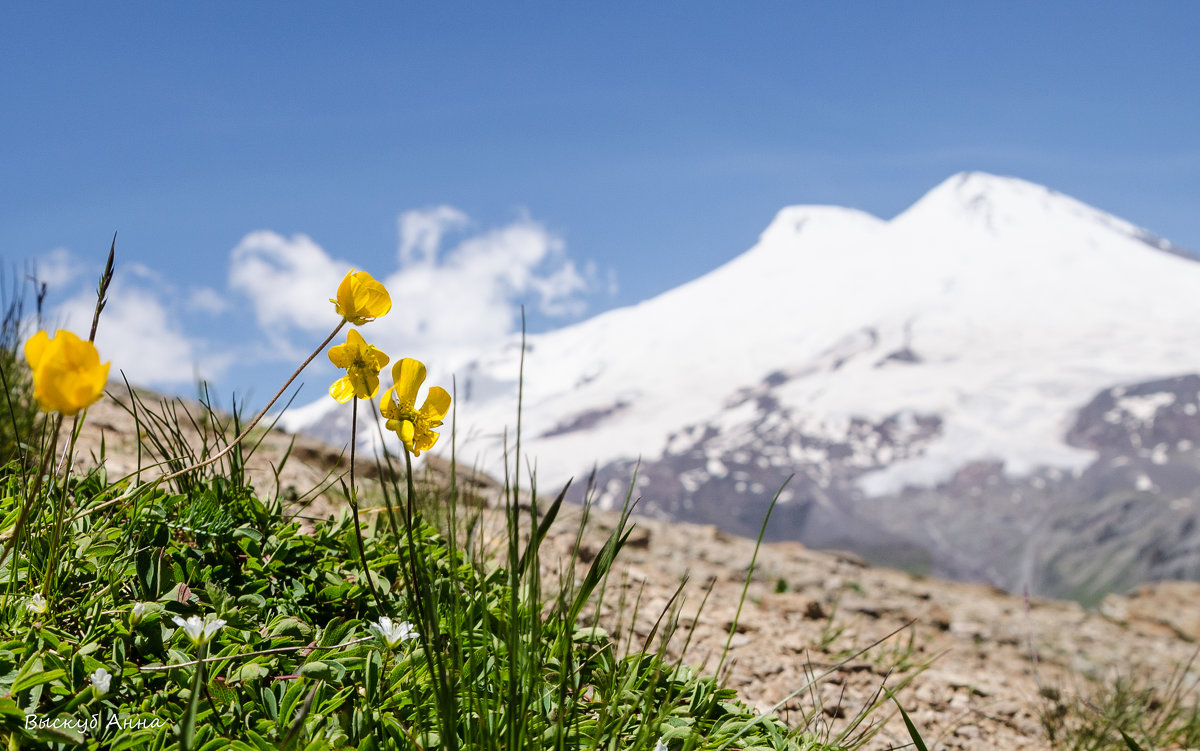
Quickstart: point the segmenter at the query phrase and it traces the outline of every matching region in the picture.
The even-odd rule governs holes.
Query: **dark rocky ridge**
[[[802,419],[781,407],[770,392],[787,382],[786,374],[775,373],[727,406],[753,405],[756,417],[751,421],[754,451],[731,449],[712,425],[696,425],[674,436],[663,458],[649,462],[615,461],[598,469],[602,501],[613,507],[625,497],[634,470],[640,512],[659,518],[718,525],[732,534],[756,536],[774,493],[787,482],[765,533],[768,540],[795,540],[812,547],[851,550],[876,563],[955,579],[985,581],[1008,590],[1096,603],[1109,592],[1122,592],[1144,581],[1200,578],[1200,375],[1192,374],[1104,389],[1081,408],[1064,435],[1068,444],[1096,452],[1095,460],[1079,473],[1044,466],[1018,478],[1008,474],[1000,461],[980,461],[961,468],[947,481],[926,489],[910,487],[897,494],[869,498],[855,482],[867,472],[921,452],[941,431],[937,415],[893,415],[880,422],[852,419],[834,439],[827,429],[806,433]]]

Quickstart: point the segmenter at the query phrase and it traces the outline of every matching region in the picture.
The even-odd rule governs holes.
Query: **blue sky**
[[[926,3],[421,3],[5,4],[0,10],[0,249],[6,268],[34,261],[51,284],[49,309],[78,330],[112,233],[117,232],[119,283],[99,338],[102,354],[134,379],[187,393],[197,371],[214,380],[218,393],[264,398],[337,321],[326,299],[350,264],[395,282],[396,311],[373,331],[388,353],[450,363],[515,329],[517,305],[526,303],[533,330],[543,330],[652,296],[714,268],[750,247],[778,209],[797,203],[838,204],[890,218],[955,171],[983,170],[1037,181],[1142,225],[1186,247],[1200,250],[1199,4],[1184,2]],[[300,402],[317,399],[335,373],[325,364],[312,373]]]

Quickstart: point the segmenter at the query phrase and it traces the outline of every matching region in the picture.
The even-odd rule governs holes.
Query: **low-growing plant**
[[[354,329],[329,355],[347,374],[329,389],[335,399],[352,402],[351,471],[343,484],[346,511],[306,532],[284,515],[281,497],[261,499],[245,469],[260,422],[304,367],[348,324],[357,327],[389,312],[387,290],[364,272],[350,270],[332,298],[340,322],[255,418],[221,414],[203,391],[199,407],[150,400],[130,387],[111,395],[135,418],[139,437],[139,466],[129,477],[110,479],[102,466],[81,474],[72,470],[75,440],[109,370],[92,345],[114,266],[115,241],[98,288],[96,315],[87,341],[67,332],[0,339],[13,452],[0,466],[0,734],[9,747],[195,749],[647,749],[681,751],[854,748],[870,736],[862,723],[879,702],[872,702],[850,729],[831,739],[807,723],[790,729],[775,715],[754,713],[730,690],[666,654],[679,626],[679,599],[673,599],[639,650],[618,651],[620,641],[584,615],[600,612],[613,566],[631,532],[632,497],[587,570],[562,569],[557,590],[546,593],[541,547],[564,502],[566,488],[545,504],[530,474],[529,502],[523,506],[520,472],[511,469],[503,491],[505,549],[496,557],[483,550],[476,517],[462,520],[451,429],[451,481],[432,505],[449,511],[435,523],[424,516],[411,460],[434,445],[454,399],[435,385],[420,408],[415,407],[426,369],[414,358],[397,359],[379,411],[383,428],[395,434],[400,455],[378,454],[380,513],[367,514],[354,471],[358,400],[373,401],[388,360]],[[35,402],[46,419],[23,422],[17,411]],[[512,455],[520,457],[520,418]]]
[[[1138,751],[1169,748],[1183,749],[1200,747],[1200,702],[1197,698],[1197,681],[1192,670],[1192,663],[1187,663],[1162,681],[1153,676],[1118,675],[1106,680],[1093,681],[1080,691],[1068,691],[1054,686],[1044,686],[1040,693],[1043,703],[1039,712],[1044,730],[1054,748],[1069,751]]]

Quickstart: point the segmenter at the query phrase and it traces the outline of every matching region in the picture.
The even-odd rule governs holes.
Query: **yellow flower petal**
[[[36,333],[27,341],[24,348],[24,352],[31,369],[36,369],[49,343],[49,338],[47,333],[43,330]]]
[[[440,434],[427,430],[422,432],[416,437],[412,449],[414,456],[419,456],[421,452],[432,448],[436,443]]]
[[[381,399],[381,413],[386,420],[387,429],[396,433],[407,450],[416,456],[435,445],[439,436],[434,430],[440,426],[451,404],[451,395],[440,387],[431,387],[423,405],[418,412],[414,405],[418,391],[426,376],[426,369],[423,363],[411,358],[403,358],[393,366],[392,372],[395,385],[386,391]]]
[[[347,376],[351,381],[355,390],[355,394],[361,398],[368,399],[373,398],[378,391],[379,385],[379,381],[377,373],[366,370],[352,369]]]
[[[366,272],[357,272],[352,268],[339,284],[336,299],[329,299],[334,303],[337,313],[354,325],[360,325],[386,314],[391,308],[391,299],[384,285],[377,281]]]
[[[52,340],[42,331],[26,343],[26,356],[33,368],[34,395],[43,411],[57,411],[66,416],[73,416],[99,399],[103,394],[111,363],[100,364],[98,352],[92,343],[80,339],[69,331],[59,330]]]
[[[329,358],[334,365],[340,368],[348,368],[352,366],[357,352],[365,343],[360,334],[356,330],[352,329],[347,332],[347,339],[346,343],[333,346],[329,351]]]
[[[395,399],[395,387],[394,386],[385,390],[383,394],[380,398],[380,412],[383,417],[390,422],[398,416],[397,405]],[[387,430],[395,430],[389,424]]]
[[[373,398],[378,391],[379,386],[378,371],[390,361],[387,355],[366,342],[358,332],[352,329],[348,333],[346,343],[330,347],[329,358],[334,365],[346,369],[346,375],[330,387],[330,395],[340,402],[344,402],[355,396],[362,398]]]
[[[330,387],[329,392],[332,397],[337,401],[341,403],[345,403],[355,396],[355,390],[353,385],[348,377],[343,377],[334,382]]]
[[[395,396],[400,406],[410,409],[415,405],[417,391],[426,378],[426,368],[423,363],[411,358],[403,358],[392,367]]]
[[[436,386],[430,388],[428,395],[420,411],[423,418],[440,425],[449,409],[451,401],[451,396],[445,389]]]

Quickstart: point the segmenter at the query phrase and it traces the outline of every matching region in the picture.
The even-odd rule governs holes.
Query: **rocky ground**
[[[931,749],[1052,749],[1042,718],[1090,712],[1078,699],[1099,702],[1098,693],[1121,677],[1164,690],[1195,656],[1200,635],[1200,584],[1175,582],[1147,585],[1127,596],[1109,596],[1095,613],[1073,603],[1022,599],[983,585],[929,579],[868,565],[853,555],[813,551],[793,542],[763,545],[738,614],[755,542],[727,535],[718,529],[635,518],[636,528],[620,558],[600,612],[601,624],[614,634],[628,634],[631,621],[637,642],[645,639],[685,577],[678,629],[667,650],[677,656],[686,643],[684,661],[721,674],[749,703],[830,734],[875,732],[865,749],[901,748],[910,741],[894,706],[886,701],[862,723],[856,724],[863,711],[879,700],[881,684],[894,689]],[[311,441],[271,432],[248,463],[260,492],[273,493],[279,460],[290,447],[290,456],[277,478],[285,493],[301,498],[297,513],[317,519],[338,511],[334,494],[307,491],[324,486],[349,466],[341,452]],[[137,429],[130,414],[106,398],[91,409],[77,449],[77,461],[84,465],[99,457],[102,436],[110,479],[135,470]],[[578,550],[574,543],[582,509],[572,507],[563,511],[546,542],[541,564],[550,580],[571,565],[586,567],[617,520],[613,512],[594,512]],[[501,530],[500,489],[483,477],[467,482],[491,530]],[[432,457],[425,478],[436,483],[447,468]],[[1185,684],[1195,698],[1196,673],[1185,671]]]

